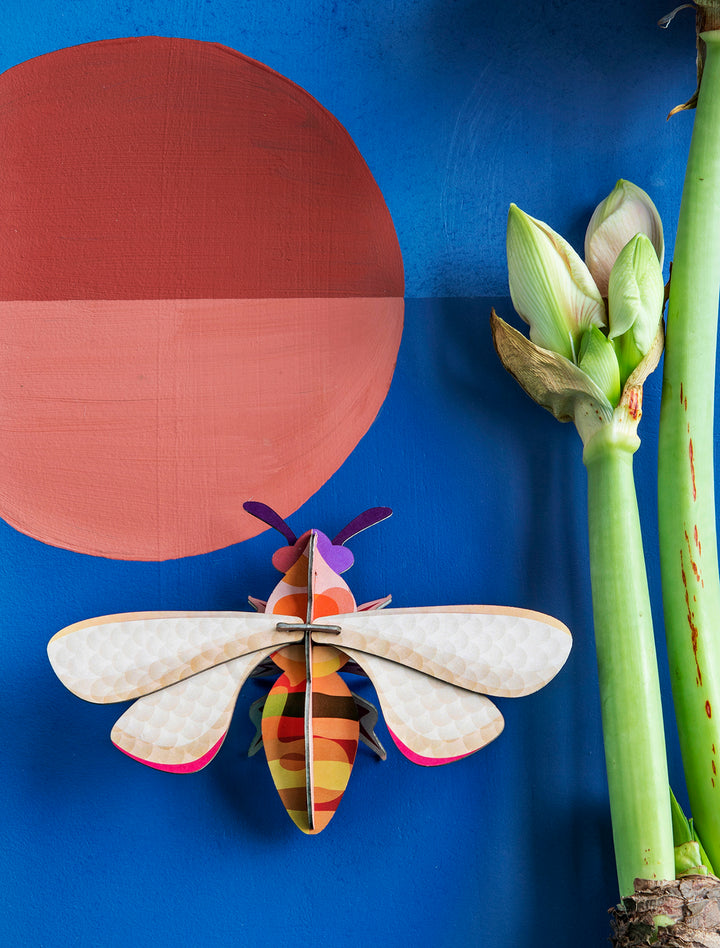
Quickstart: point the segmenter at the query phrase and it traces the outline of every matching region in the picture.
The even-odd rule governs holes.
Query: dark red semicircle
[[[224,46],[190,40],[147,37],[108,41],[65,49],[22,63],[7,72],[0,82],[0,119],[3,128],[2,189],[0,193],[1,299],[60,299],[237,298],[403,295],[402,261],[392,221],[376,184],[355,145],[337,120],[304,90],[267,67]]]

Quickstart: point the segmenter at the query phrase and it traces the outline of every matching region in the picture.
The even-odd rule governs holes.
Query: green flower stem
[[[720,31],[702,34],[708,50],[700,89],[678,223],[669,302],[659,444],[659,530],[665,622],[674,701],[690,805],[698,835],[714,866],[720,865],[720,697],[720,581],[718,573],[713,464],[713,418],[718,301],[720,290]]]
[[[633,473],[633,455],[640,442],[630,426],[614,422],[601,428],[586,445],[583,457],[587,470],[591,579],[603,731],[615,852],[621,898],[632,894],[634,879],[671,879],[675,877],[671,814],[661,701],[650,603]]]

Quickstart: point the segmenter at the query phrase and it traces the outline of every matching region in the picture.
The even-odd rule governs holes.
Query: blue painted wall
[[[407,271],[407,325],[393,386],[373,428],[339,472],[292,520],[293,527],[337,529],[367,505],[390,504],[396,516],[351,542],[357,560],[348,578],[359,600],[392,593],[397,605],[503,602],[553,613],[573,628],[575,648],[561,676],[536,696],[502,703],[506,733],[476,756],[444,768],[418,769],[393,749],[383,765],[362,751],[338,816],[322,836],[305,839],[284,815],[263,760],[244,756],[253,731],[244,711],[260,690],[248,684],[223,751],[204,772],[181,777],[148,770],[116,752],[107,738],[118,709],[83,704],[63,689],[46,663],[45,643],[57,629],[80,618],[130,609],[244,609],[247,594],[264,597],[277,579],[268,559],[278,543],[271,534],[207,556],[154,565],[98,560],[45,546],[0,524],[0,714],[4,769],[0,789],[0,943],[15,946],[309,945],[458,946],[565,948],[606,943],[606,908],[616,900],[593,649],[585,526],[585,485],[578,437],[530,402],[498,365],[488,333],[489,306],[509,316],[504,257],[505,214],[511,199],[563,232],[579,247],[591,209],[623,175],[650,191],[664,218],[671,250],[692,116],[684,113],[666,124],[665,114],[694,89],[694,38],[690,13],[665,33],[654,26],[667,5],[649,0],[557,0],[520,9],[483,0],[129,0],[8,1],[0,13],[0,68],[57,48],[107,37],[154,33],[220,41],[268,64],[309,90],[347,126],[377,178],[396,222]],[[636,466],[656,616],[661,629],[654,503],[658,376],[646,385],[644,441]],[[669,720],[672,777],[683,796],[675,737]]]

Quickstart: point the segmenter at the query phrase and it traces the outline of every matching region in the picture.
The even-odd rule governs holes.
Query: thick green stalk
[[[708,49],[699,95],[683,193],[674,255],[668,313],[659,446],[659,518],[662,579],[666,632],[674,700],[690,804],[697,832],[715,867],[720,865],[720,779],[718,775],[720,744],[720,579],[718,575],[713,462],[713,418],[716,342],[720,280],[720,32],[702,34]]]
[[[587,470],[591,579],[603,731],[615,852],[621,897],[632,895],[634,879],[673,879],[675,874],[671,816],[663,721],[652,619],[633,472],[633,454],[640,442],[632,429],[614,422],[603,427],[587,443],[583,457]]]

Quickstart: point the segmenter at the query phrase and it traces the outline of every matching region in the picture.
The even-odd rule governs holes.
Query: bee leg
[[[263,695],[251,704],[249,711],[249,716],[251,721],[256,727],[256,733],[248,748],[248,757],[254,756],[260,749],[263,745],[262,732],[262,715],[267,696]]]
[[[386,760],[387,754],[383,746],[374,731],[379,719],[379,715],[376,706],[352,691],[352,696],[357,707],[360,730],[359,737],[362,742],[382,760]]]
[[[260,677],[268,677],[272,676],[277,678],[278,674],[278,666],[274,663],[272,656],[268,656],[257,664],[251,673],[249,677],[254,679]]]

